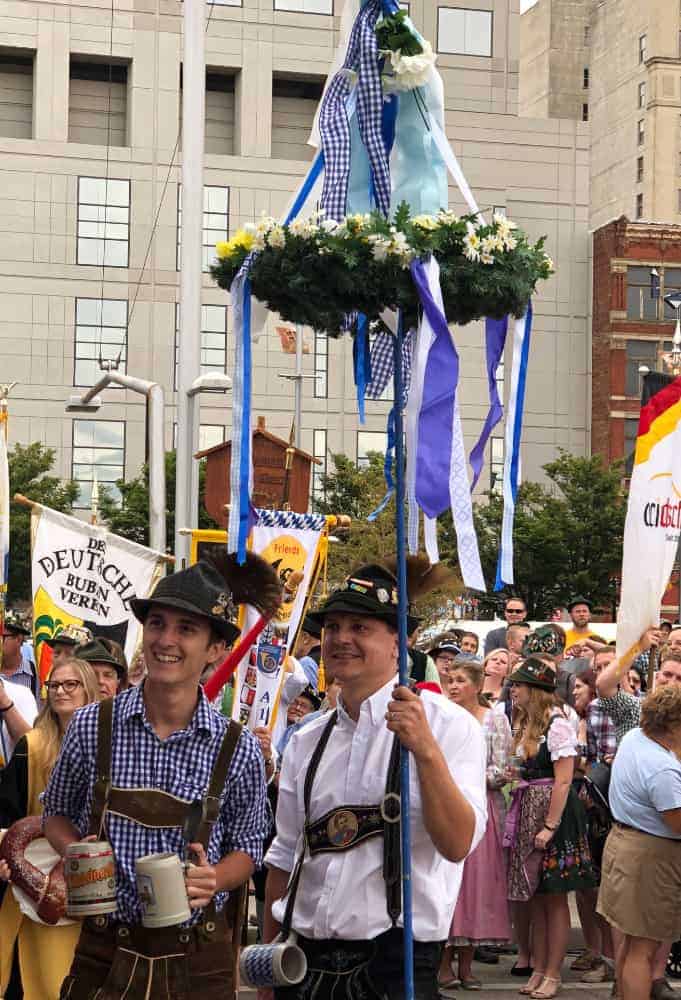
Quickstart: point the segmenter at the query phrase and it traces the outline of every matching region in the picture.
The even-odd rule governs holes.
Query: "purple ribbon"
[[[416,463],[416,498],[419,505],[428,517],[434,518],[450,507],[450,459],[452,451],[452,432],[455,398],[459,375],[459,357],[448,328],[446,318],[432,297],[422,261],[416,258],[411,264],[412,277],[422,306],[435,335],[426,364],[421,407],[418,420],[419,428],[418,432],[419,448]]]
[[[490,407],[480,436],[470,453],[469,460],[474,474],[470,492],[474,490],[483,469],[485,448],[493,430],[503,416],[503,407],[499,396],[496,377],[498,368],[504,351],[506,341],[508,325],[508,316],[501,319],[486,319],[485,335],[486,341],[486,362]]]
[[[513,848],[517,844],[519,832],[522,802],[527,789],[532,785],[550,785],[554,783],[554,778],[542,778],[529,781],[521,780],[514,787],[511,794],[512,798],[511,805],[506,817],[503,841],[503,848]]]

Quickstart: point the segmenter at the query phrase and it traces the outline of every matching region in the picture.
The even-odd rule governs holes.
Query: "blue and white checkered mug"
[[[307,972],[307,960],[305,954],[297,944],[297,937],[293,932],[285,941],[280,936],[271,943],[252,945],[242,950],[239,965],[242,985],[256,987],[288,986],[298,984],[304,979]]]

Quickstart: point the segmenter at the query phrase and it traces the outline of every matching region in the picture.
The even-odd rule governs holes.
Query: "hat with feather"
[[[342,613],[364,615],[380,619],[397,628],[398,622],[398,583],[396,575],[396,557],[390,557],[381,564],[367,564],[359,567],[351,573],[340,588],[331,593],[324,604],[316,611],[308,613],[308,617],[323,626],[326,616],[331,613]],[[451,571],[440,563],[431,565],[426,555],[407,556],[407,599],[410,607],[416,599],[449,581],[452,577]],[[420,619],[412,613],[407,614],[407,631],[410,635],[420,625]]]
[[[261,557],[249,552],[243,565],[239,565],[235,555],[228,555],[222,547],[210,547],[202,559],[188,568],[163,578],[148,598],[133,598],[130,602],[133,612],[143,624],[152,606],[157,605],[191,613],[205,619],[229,645],[241,634],[236,624],[237,608],[239,604],[250,604],[265,616],[271,616],[281,604],[281,586],[276,571]]]

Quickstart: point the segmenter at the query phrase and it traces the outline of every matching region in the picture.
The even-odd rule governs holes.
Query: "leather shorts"
[[[197,997],[207,1000],[234,1000],[234,976],[231,941],[224,915],[218,914],[215,919],[189,928],[173,927],[153,930],[142,927],[114,923],[105,918],[88,918],[84,923],[70,971],[61,987],[60,1000],[156,1000],[186,1000]]]

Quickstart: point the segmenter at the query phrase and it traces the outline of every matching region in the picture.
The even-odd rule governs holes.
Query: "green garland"
[[[419,305],[409,266],[412,260],[434,254],[439,263],[441,285],[447,321],[461,325],[485,317],[522,316],[539,280],[549,278],[554,265],[543,249],[544,237],[535,243],[503,216],[495,215],[491,223],[482,225],[474,216],[458,217],[444,210],[436,216],[410,216],[407,204],[402,204],[391,222],[379,214],[347,216],[340,224],[319,216],[282,226],[270,217],[237,233],[232,240],[217,245],[218,261],[210,270],[218,285],[228,290],[247,255],[253,252],[249,273],[253,294],[287,322],[305,324],[336,338],[343,332],[348,315],[360,311],[374,323],[385,309],[402,310],[407,328],[417,324]]]

